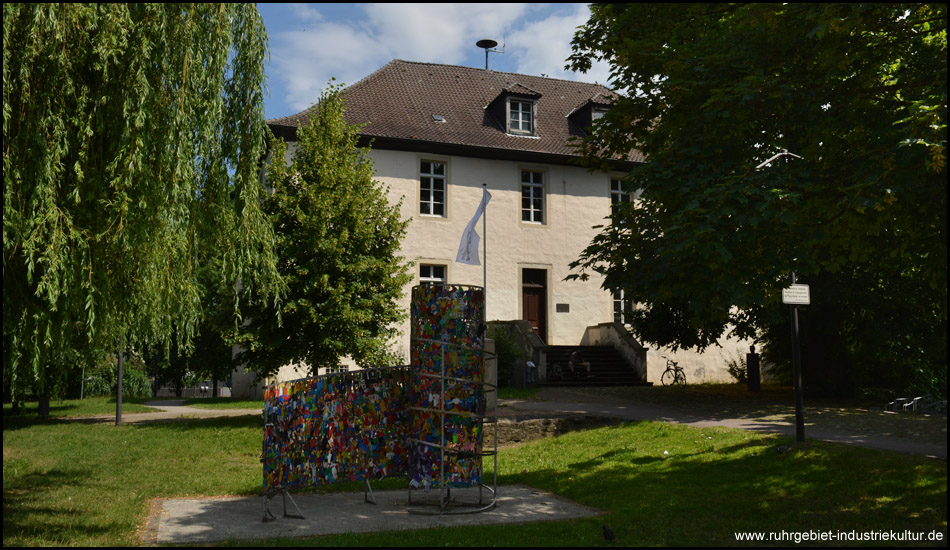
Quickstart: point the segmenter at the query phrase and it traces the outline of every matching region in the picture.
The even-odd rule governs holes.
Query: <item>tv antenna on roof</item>
[[[485,69],[488,70],[488,56],[489,52],[500,53],[504,53],[505,46],[503,45],[502,50],[492,49],[497,46],[497,41],[490,39],[481,39],[476,44],[477,47],[485,49]]]

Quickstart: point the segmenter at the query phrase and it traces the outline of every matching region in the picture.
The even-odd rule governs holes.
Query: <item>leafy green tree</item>
[[[265,204],[277,236],[278,268],[288,288],[284,302],[278,307],[264,307],[252,313],[243,329],[242,345],[247,351],[237,358],[264,377],[286,364],[302,363],[313,369],[336,366],[341,358],[348,355],[361,364],[378,364],[386,359],[387,345],[396,332],[394,326],[404,315],[396,303],[410,277],[398,249],[409,222],[399,219],[399,206],[388,204],[386,189],[373,179],[374,169],[367,149],[357,148],[360,127],[348,124],[343,117],[344,105],[340,90],[331,87],[311,110],[309,122],[299,130],[290,166],[285,163],[286,145],[277,139],[272,150],[267,182],[273,189]]]
[[[176,333],[187,343],[203,311],[196,273],[202,251],[213,250],[221,257],[220,280],[272,293],[279,288],[272,229],[260,207],[259,163],[265,151],[267,131],[263,115],[263,66],[267,36],[255,6],[243,4],[6,4],[3,8],[3,172],[4,176],[3,265],[4,381],[16,399],[29,386],[42,393],[49,373],[63,369],[65,352],[78,345],[94,350],[116,350],[122,336],[129,346],[167,341]]]
[[[223,286],[217,275],[221,269],[218,258],[205,261],[199,273],[199,281],[201,285],[204,309],[198,332],[193,341],[193,347],[187,350],[189,368],[200,380],[212,380],[211,395],[216,398],[219,394],[219,382],[225,380],[234,369],[231,341],[234,337],[236,327],[233,317],[233,284],[228,283]]]
[[[71,397],[78,398],[82,392],[83,397],[104,397],[116,395],[118,366],[117,361],[117,355],[105,355],[95,363],[90,363],[85,372],[87,379],[81,389],[77,383]],[[123,397],[151,398],[152,393],[144,361],[137,353],[127,353],[124,358],[123,377]]]
[[[181,337],[169,343],[151,346],[147,351],[146,356],[150,374],[154,377],[155,391],[169,384],[173,389],[179,398],[185,388],[204,380],[212,380],[211,396],[219,396],[219,381],[225,380],[234,369],[231,341],[235,333],[233,294],[227,287],[234,287],[229,283],[224,285],[217,279],[221,266],[213,253],[203,258],[197,275],[203,310],[195,334],[189,345],[183,345]]]
[[[211,397],[218,397],[220,392],[219,382],[226,380],[233,371],[235,366],[232,356],[232,347],[230,343],[234,333],[235,328],[228,311],[219,304],[217,311],[209,311],[200,326],[189,355],[189,362],[191,370],[196,373],[201,380],[210,380],[212,384],[211,389]],[[205,307],[212,307],[209,303]]]
[[[792,270],[824,301],[802,309],[818,314],[802,320],[803,332],[819,324],[826,344],[810,351],[820,369],[861,368],[864,361],[883,361],[884,342],[889,342],[888,362],[909,355],[946,369],[947,227],[946,149],[947,27],[946,4],[595,4],[589,22],[576,33],[570,66],[583,71],[597,58],[611,63],[612,86],[625,92],[580,146],[592,167],[637,149],[649,160],[629,174],[628,187],[642,190],[638,202],[621,209],[575,264],[578,277],[593,271],[605,273],[605,287],[625,290],[626,296],[641,304],[631,321],[641,339],[660,345],[705,348],[732,326],[740,337],[764,336],[775,344],[789,331],[780,294]],[[760,164],[786,149],[802,158],[785,157],[759,169]],[[899,372],[906,362],[889,364]]]
[[[185,388],[192,382],[194,377],[191,371],[187,353],[180,349],[178,342],[173,340],[168,346],[159,344],[151,347],[147,350],[145,360],[150,375],[153,379],[153,393],[157,393],[161,388],[168,386],[173,390],[176,397],[181,397]]]

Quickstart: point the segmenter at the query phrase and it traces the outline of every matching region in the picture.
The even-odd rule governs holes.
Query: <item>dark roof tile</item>
[[[551,155],[577,157],[569,138],[582,136],[582,131],[569,121],[568,116],[580,106],[588,104],[608,105],[612,92],[602,85],[486,70],[466,67],[395,60],[345,90],[346,118],[350,123],[365,124],[362,135],[377,139],[412,140],[464,147],[496,149]],[[504,121],[497,120],[487,108],[503,94],[533,98],[536,102],[536,137],[506,135]],[[287,130],[306,123],[310,114],[309,109],[295,115],[269,120],[270,126]],[[642,160],[639,154],[633,154],[629,160]],[[438,122],[433,115],[440,115],[446,122]]]

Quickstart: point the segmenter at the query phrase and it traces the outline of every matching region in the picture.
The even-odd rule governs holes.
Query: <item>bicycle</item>
[[[666,369],[661,376],[661,382],[664,386],[674,384],[681,386],[686,386],[686,379],[684,369],[678,365],[678,363],[667,358],[660,356],[666,360]]]

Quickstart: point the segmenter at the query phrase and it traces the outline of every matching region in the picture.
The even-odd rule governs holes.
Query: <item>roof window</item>
[[[509,133],[516,134],[534,135],[534,101],[514,98],[509,98],[508,105],[508,109]]]

